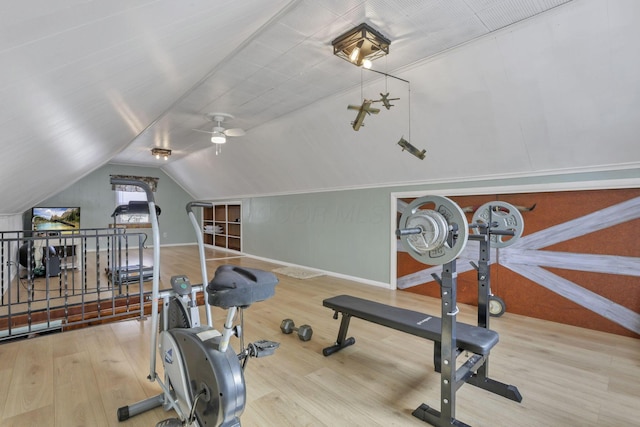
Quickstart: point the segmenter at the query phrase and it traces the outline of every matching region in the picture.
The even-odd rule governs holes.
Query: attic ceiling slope
[[[344,2],[332,0],[300,0],[285,8],[241,44],[210,71],[200,84],[157,120],[153,127],[136,138],[113,162],[155,165],[154,160],[147,155],[149,148],[159,144],[171,146],[173,162],[201,149],[212,149],[209,141],[193,129],[210,131],[213,125],[206,119],[207,113],[224,111],[237,117],[231,125],[250,131],[265,123],[299,110],[317,101],[357,86],[360,82],[379,78],[374,74],[361,74],[357,68],[333,56],[331,41],[337,36],[363,22],[369,23],[391,40],[391,54],[374,63],[383,71],[391,72],[525,19],[535,16],[571,0],[446,0],[418,2],[387,0],[367,0]],[[240,139],[233,143],[243,144]]]
[[[113,158],[211,69],[286,3],[251,0],[241,2],[198,0],[179,2],[172,0],[117,2],[87,2],[52,0],[35,9],[31,2],[3,2],[0,6],[0,61],[7,66],[0,67],[0,130],[0,142],[6,149],[0,161],[0,177],[5,184],[0,191],[0,213],[9,214],[20,213],[65,188]],[[157,132],[157,145],[170,145],[162,132]]]
[[[499,179],[554,176],[559,180],[566,173],[612,170],[640,165],[640,148],[635,137],[640,131],[640,100],[630,88],[634,88],[640,65],[635,46],[627,41],[640,38],[640,27],[627,17],[640,10],[640,4],[627,3],[602,20],[608,5],[598,2],[577,2],[571,6],[477,41],[399,71],[397,76],[411,82],[411,124],[408,128],[407,84],[380,79],[364,83],[362,90],[365,96],[374,96],[386,88],[401,98],[392,109],[366,118],[364,127],[354,133],[350,124],[355,114],[345,106],[361,98],[361,87],[330,96],[254,128],[240,141],[225,148],[219,157],[211,149],[194,153],[166,166],[173,177],[198,198],[211,200],[380,186],[473,181],[480,179]],[[425,160],[421,161],[401,150],[396,143],[402,135],[427,152]],[[606,64],[594,64],[594,58],[608,57]]]
[[[242,162],[253,155],[255,144],[262,144],[264,152],[274,154],[274,141],[299,139],[284,126],[281,134],[258,135],[261,126],[294,115],[303,127],[317,118],[298,114],[318,102],[338,96],[371,81],[380,81],[377,76],[361,74],[360,70],[332,56],[331,39],[364,21],[370,24],[391,40],[391,53],[375,65],[383,71],[393,73],[441,52],[561,5],[568,0],[460,0],[408,1],[376,0],[349,1],[325,0],[231,0],[209,1],[142,0],[89,2],[74,0],[51,0],[34,7],[32,2],[0,2],[0,75],[0,141],[5,149],[0,164],[2,183],[0,213],[19,213],[70,185],[107,162],[158,167],[149,149],[157,147],[173,150],[168,163],[178,162],[203,150],[205,160],[213,150],[207,137],[191,129],[211,129],[205,114],[215,111],[230,113],[236,117],[230,126],[247,130],[246,137],[237,138],[219,157],[209,160],[211,169],[225,161],[224,153],[238,150],[234,161]],[[357,182],[382,181],[388,178],[368,166],[362,157],[356,157],[362,176]],[[312,176],[304,176],[304,163],[291,166],[283,163],[281,167],[291,167],[289,179],[311,186],[316,182]],[[335,169],[340,162],[327,166],[337,174],[322,178],[318,185],[328,185],[351,172]],[[256,189],[262,191],[269,186],[289,185],[277,174]],[[315,127],[315,132],[303,131],[308,141],[322,140],[324,131]],[[342,149],[318,153],[318,157],[328,164]],[[345,109],[343,103],[324,113],[334,121],[333,112]],[[337,141],[360,137],[352,133],[338,135]],[[358,102],[362,95],[354,92],[348,102]],[[241,180],[252,182],[257,178],[246,174]],[[313,142],[306,146],[317,149]]]

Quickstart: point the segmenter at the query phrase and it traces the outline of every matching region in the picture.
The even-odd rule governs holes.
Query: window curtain
[[[110,175],[111,178],[137,180],[141,181],[147,184],[150,188],[152,192],[156,192],[159,178],[155,177],[134,176],[122,175]],[[145,192],[142,188],[136,186],[128,185],[112,185],[112,190],[116,191],[133,192]]]

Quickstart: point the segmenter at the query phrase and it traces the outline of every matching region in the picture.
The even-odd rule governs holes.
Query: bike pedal
[[[272,355],[278,347],[279,347],[280,343],[272,341],[266,340],[261,340],[254,343],[257,350],[257,353],[255,357],[264,357]]]

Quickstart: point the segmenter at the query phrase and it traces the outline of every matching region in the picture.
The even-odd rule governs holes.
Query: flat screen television
[[[35,231],[57,231],[80,230],[80,207],[34,207],[32,210],[32,219],[31,217],[32,229]]]

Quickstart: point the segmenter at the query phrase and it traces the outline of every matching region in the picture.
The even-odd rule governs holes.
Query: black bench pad
[[[387,305],[347,295],[341,295],[323,300],[323,305],[335,311],[430,340],[436,342],[441,342],[441,318],[417,312]],[[498,333],[488,329],[457,322],[456,327],[456,335],[457,347],[463,350],[483,355],[488,354],[492,347],[496,345],[499,339]]]

